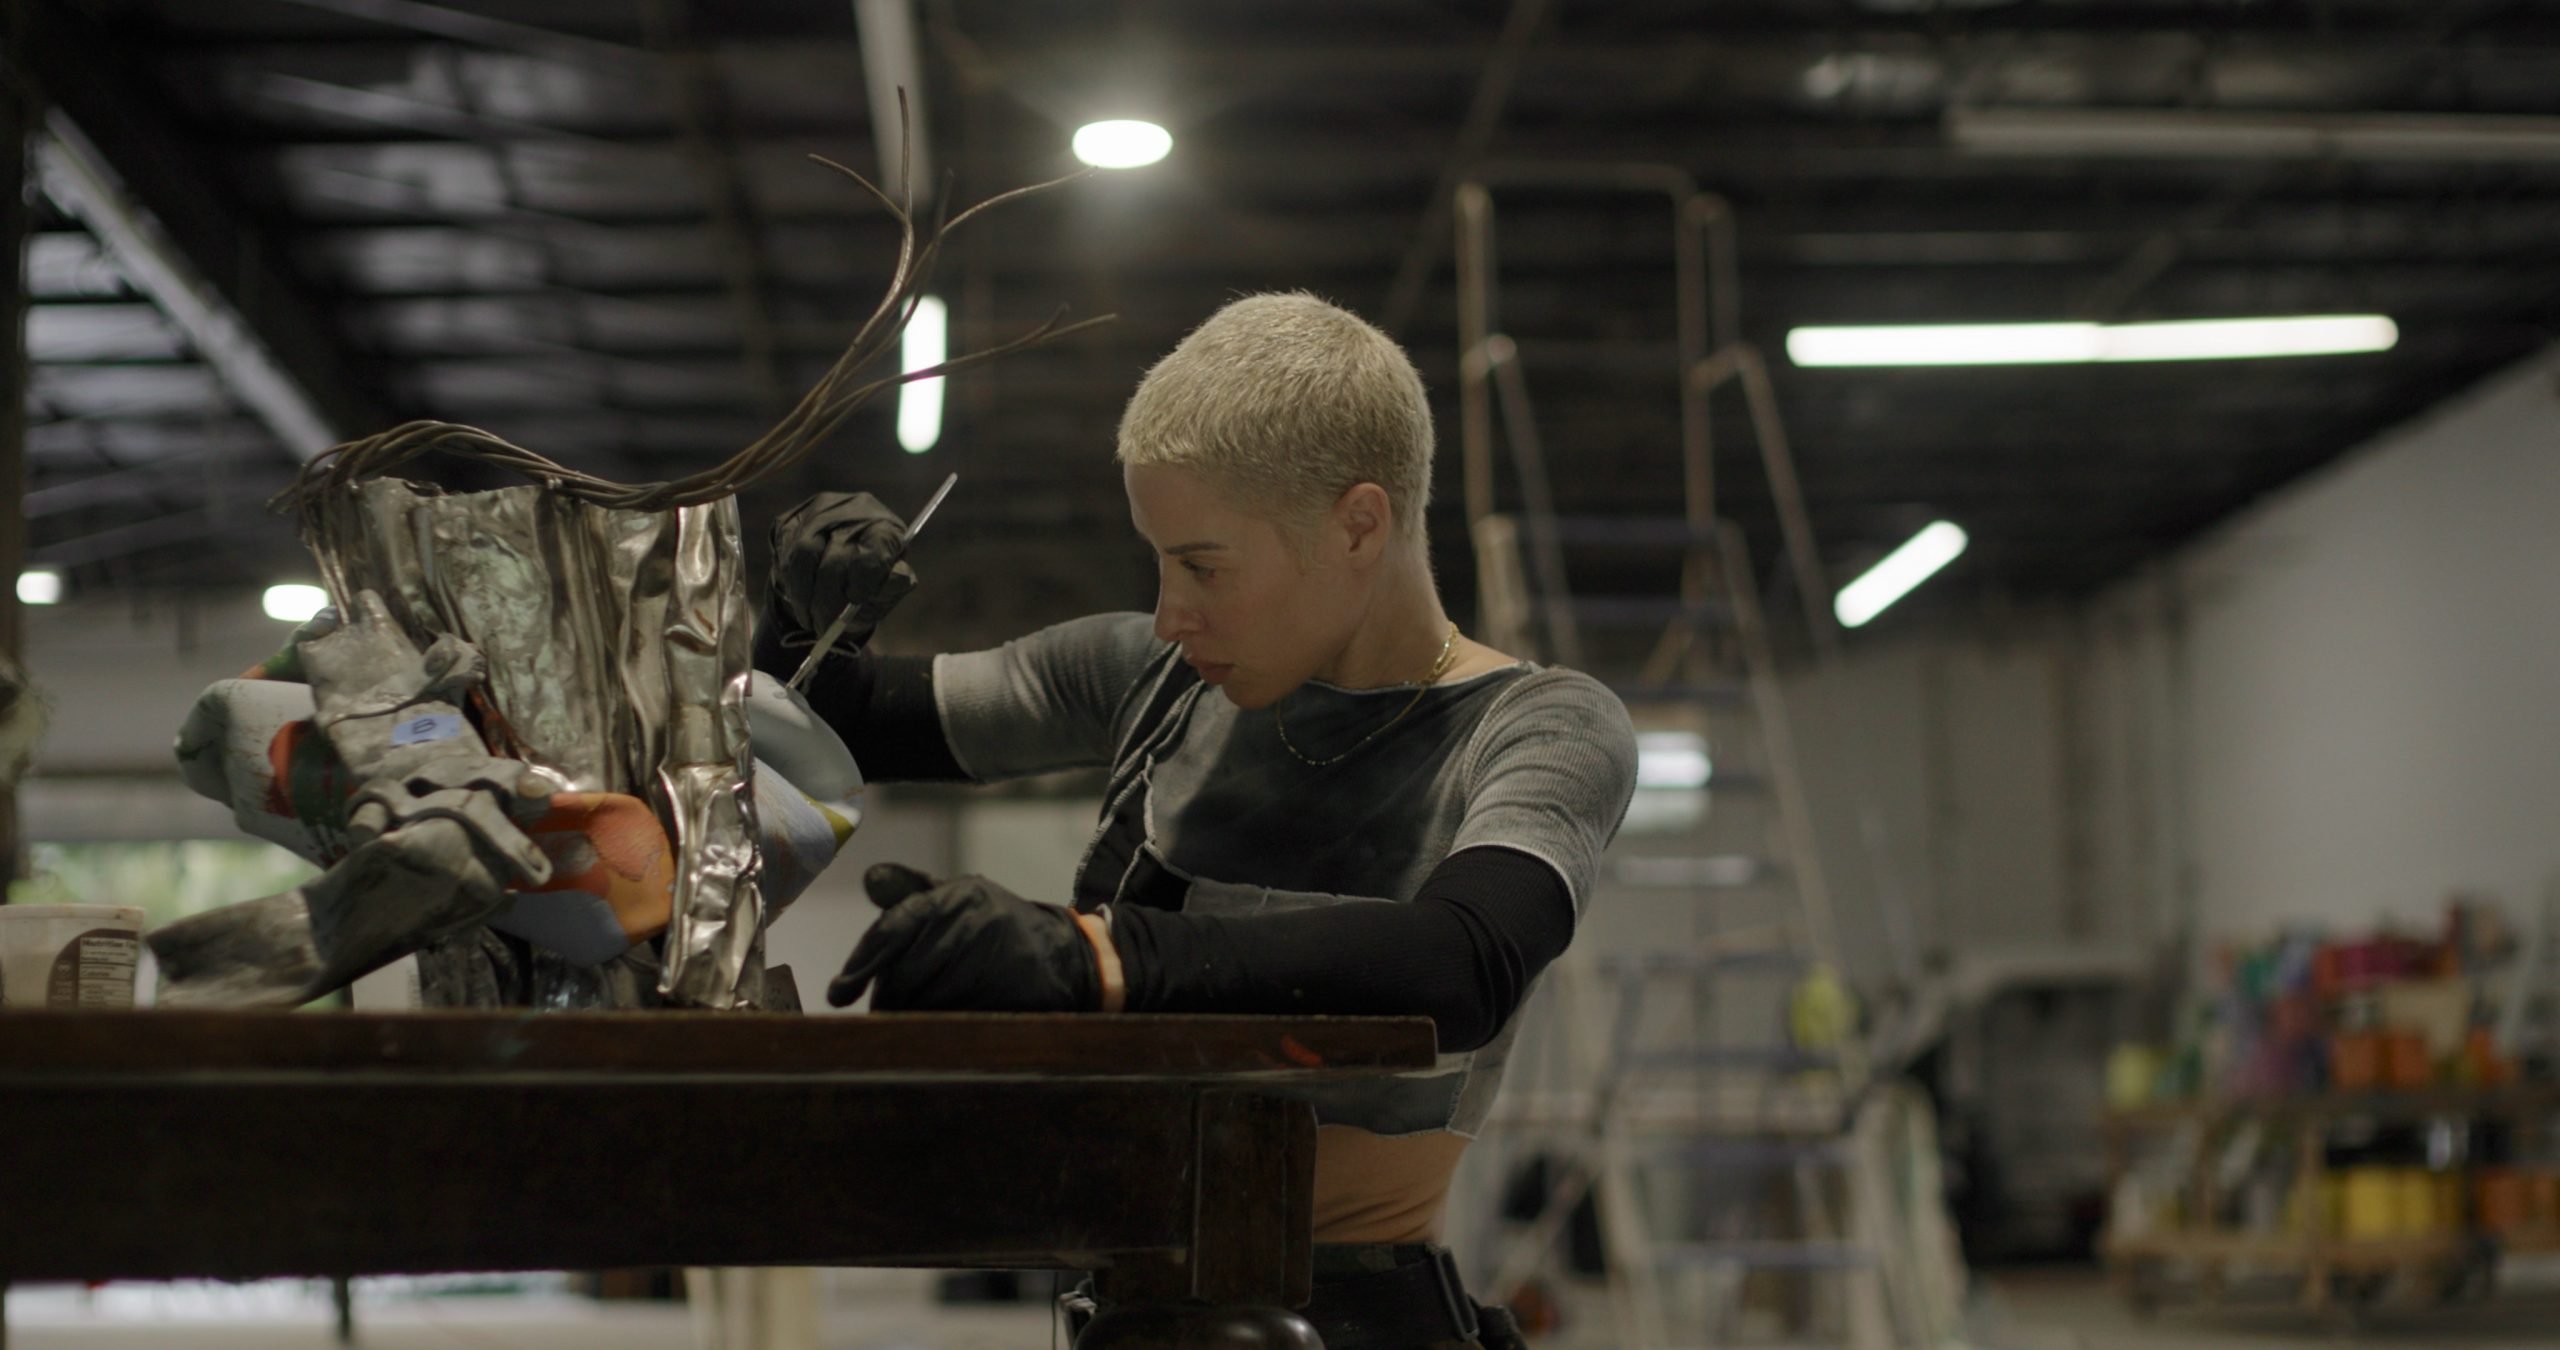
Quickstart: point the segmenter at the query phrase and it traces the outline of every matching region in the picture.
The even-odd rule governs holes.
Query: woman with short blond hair
[[[1457,1293],[1435,1239],[1451,1173],[1493,1101],[1518,1010],[1541,971],[1564,949],[1634,787],[1634,736],[1622,704],[1585,674],[1536,666],[1467,639],[1444,613],[1425,548],[1433,428],[1422,383],[1401,348],[1354,314],[1294,293],[1236,300],[1206,321],[1149,372],[1123,414],[1117,447],[1135,526],[1158,556],[1156,611],[1079,618],[988,651],[901,660],[854,649],[823,661],[808,694],[872,778],[989,781],[1083,766],[1110,770],[1100,823],[1073,883],[1073,911],[1026,901],[979,877],[938,883],[894,864],[873,868],[865,885],[885,910],[829,991],[840,1007],[869,992],[874,1007],[1429,1015],[1444,1051],[1434,1073],[1303,1093],[1318,1110],[1318,1292],[1307,1316],[1328,1339],[1427,1302],[1432,1285]],[[758,665],[784,672],[846,598],[887,590],[903,527],[868,497],[815,497],[775,527],[776,579]],[[1496,1342],[1494,1329],[1452,1324],[1394,1347]]]

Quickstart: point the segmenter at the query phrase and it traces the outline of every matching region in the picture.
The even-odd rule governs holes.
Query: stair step
[[[1685,622],[1695,625],[1729,625],[1732,621],[1732,608],[1721,600],[1686,601],[1678,597],[1634,595],[1600,596],[1576,596],[1570,603],[1576,618],[1596,626],[1645,626]]]
[[[1717,769],[1712,771],[1706,781],[1683,789],[1712,795],[1721,793],[1728,798],[1748,797],[1757,798],[1768,797],[1772,790],[1771,780],[1764,775],[1748,772]],[[1667,783],[1646,786],[1673,787],[1679,784]]]
[[[1632,705],[1697,704],[1719,707],[1737,707],[1749,702],[1749,686],[1741,681],[1720,682],[1644,684],[1640,683],[1611,683],[1608,687],[1625,703]]]
[[[1837,1068],[1836,1056],[1815,1054],[1778,1046],[1719,1046],[1650,1051],[1628,1056],[1625,1062],[1627,1068],[1646,1070],[1737,1068],[1762,1069],[1777,1072],[1796,1072]]]
[[[1770,1138],[1694,1139],[1642,1150],[1654,1156],[1698,1166],[1738,1170],[1779,1168],[1807,1161],[1833,1167],[1848,1164],[1851,1155],[1846,1143],[1834,1137]]]
[[[1839,1242],[1731,1241],[1671,1244],[1656,1247],[1656,1262],[1662,1266],[1699,1265],[1743,1266],[1751,1269],[1812,1271],[1863,1269],[1877,1264],[1874,1253],[1861,1247]]]
[[[1713,1344],[1676,1344],[1665,1347],[1665,1350],[1848,1350],[1850,1343],[1838,1337],[1820,1340],[1808,1340],[1793,1338],[1774,1340],[1721,1340]]]
[[[1725,854],[1705,856],[1623,857],[1613,860],[1609,877],[1612,883],[1632,888],[1686,890],[1746,888],[1776,880],[1783,871],[1771,859],[1749,854]]]
[[[1715,547],[1718,543],[1718,534],[1712,526],[1700,527],[1678,516],[1563,515],[1553,518],[1554,535],[1561,543],[1639,548]],[[1536,528],[1533,524],[1523,521],[1524,534]]]
[[[1773,947],[1700,954],[1668,953],[1603,957],[1597,964],[1600,973],[1611,978],[1654,977],[1689,974],[1754,972],[1793,973],[1806,969],[1811,962],[1805,954],[1791,949]]]

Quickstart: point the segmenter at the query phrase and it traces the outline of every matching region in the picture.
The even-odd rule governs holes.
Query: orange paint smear
[[[296,818],[296,812],[290,797],[289,789],[292,759],[302,740],[315,732],[315,724],[308,719],[285,723],[271,738],[266,752],[270,774],[260,805],[262,810],[277,817]]]
[[[601,896],[613,911],[625,934],[636,941],[663,931],[671,920],[674,871],[673,851],[663,827],[646,803],[628,794],[562,793],[551,796],[548,810],[528,830],[556,864],[551,881],[535,892],[572,891]]]

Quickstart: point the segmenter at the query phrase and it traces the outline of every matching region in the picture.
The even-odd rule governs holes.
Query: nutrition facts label
[[[87,932],[66,946],[56,958],[48,985],[47,1007],[87,1009],[132,1007],[140,942],[130,931],[100,929]]]

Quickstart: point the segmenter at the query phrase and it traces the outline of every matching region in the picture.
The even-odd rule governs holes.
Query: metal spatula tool
[[[915,538],[956,484],[957,472],[949,475],[908,524],[900,546],[873,592],[847,604],[820,635],[800,666],[786,684],[795,691],[801,688],[844,632],[858,609],[875,596],[897,564],[904,559]]]

